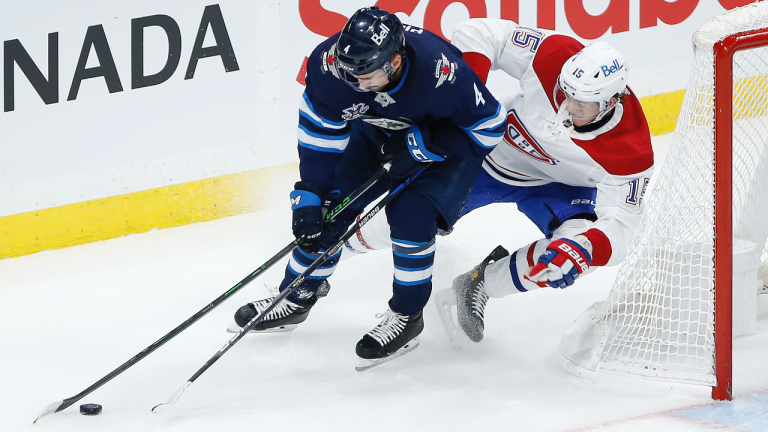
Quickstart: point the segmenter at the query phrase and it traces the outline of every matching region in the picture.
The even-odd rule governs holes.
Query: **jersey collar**
[[[598,121],[584,126],[578,127],[575,126],[571,134],[571,138],[581,140],[591,140],[602,134],[611,130],[618,125],[623,116],[624,106],[618,102],[611,112]]]

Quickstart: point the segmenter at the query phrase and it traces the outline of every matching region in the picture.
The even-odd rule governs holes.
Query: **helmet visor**
[[[387,62],[383,67],[372,72],[362,75],[355,75],[346,67],[340,63],[338,69],[340,79],[357,91],[362,92],[378,92],[385,88],[390,82],[392,71],[391,63]]]
[[[338,69],[340,79],[356,91],[361,92],[369,91],[360,87],[360,82],[357,77],[356,77],[347,71],[340,67]]]
[[[598,118],[603,113],[600,109],[600,103],[596,102],[581,101],[572,96],[561,84],[561,80],[559,78],[553,92],[553,98],[559,114],[561,110],[566,110],[573,120],[590,122]]]

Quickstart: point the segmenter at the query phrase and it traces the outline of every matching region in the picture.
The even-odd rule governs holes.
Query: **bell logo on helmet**
[[[389,33],[390,29],[382,23],[382,24],[378,25],[380,26],[380,32],[378,35],[374,34],[371,36],[371,40],[379,46],[380,46]]]
[[[618,61],[614,59],[611,66],[604,65],[600,67],[605,77],[609,76],[611,74],[617,72],[620,68],[621,70],[621,66]]]

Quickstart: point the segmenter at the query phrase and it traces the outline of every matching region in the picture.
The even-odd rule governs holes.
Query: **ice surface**
[[[31,424],[42,408],[53,401],[74,396],[154,342],[245,277],[291,240],[289,207],[277,205],[267,211],[0,261],[0,384],[0,430],[100,431],[205,431],[238,428],[267,431],[488,430],[558,431],[569,430],[722,430],[693,418],[673,414],[676,410],[710,404],[709,388],[650,383],[632,379],[589,381],[573,377],[558,367],[554,354],[563,330],[589,305],[606,297],[616,269],[600,269],[568,290],[543,290],[489,301],[485,339],[458,352],[451,347],[431,301],[425,310],[425,327],[418,350],[366,372],[355,372],[355,342],[378,323],[375,314],[386,310],[391,287],[392,262],[389,252],[381,251],[343,261],[332,279],[332,290],[313,310],[309,319],[293,332],[247,336],[200,377],[170,409],[154,416],[149,409],[166,400],[232,336],[225,332],[235,310],[245,302],[269,295],[263,283],[276,284],[284,271],[281,263],[160,349],[70,408]],[[451,279],[481,261],[494,246],[519,247],[537,238],[536,229],[510,204],[482,208],[463,219],[450,236],[438,238],[434,281],[436,290],[449,286]],[[736,398],[768,389],[768,374],[765,370],[768,323],[764,315],[758,321],[758,334],[734,341],[734,391]],[[76,409],[82,403],[100,403],[105,408],[99,417],[84,417]],[[291,185],[288,181],[274,196],[287,196]]]

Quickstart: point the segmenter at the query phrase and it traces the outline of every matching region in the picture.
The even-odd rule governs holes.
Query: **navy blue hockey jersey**
[[[457,157],[485,157],[501,139],[504,132],[505,112],[483,83],[462,59],[460,50],[428,31],[406,25],[406,51],[405,72],[397,86],[390,91],[381,93],[356,91],[339,78],[335,52],[338,33],[316,47],[309,58],[307,65],[306,88],[301,100],[298,132],[301,178],[324,192],[332,189],[333,173],[350,139],[350,122],[359,119],[384,129],[388,132],[407,128],[414,124],[429,127],[434,144],[446,149]],[[455,127],[437,127],[448,122]]]

